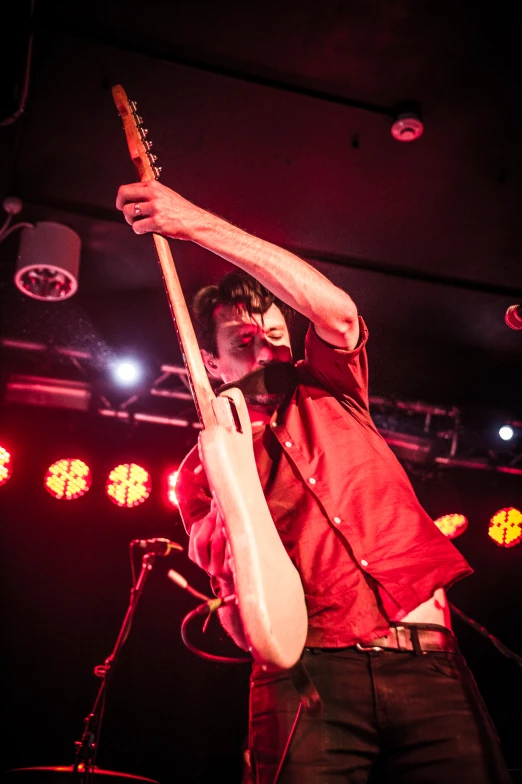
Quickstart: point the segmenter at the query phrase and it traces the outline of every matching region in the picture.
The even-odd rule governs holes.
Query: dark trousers
[[[280,784],[367,784],[508,784],[511,780],[504,762],[496,732],[465,661],[459,653],[431,652],[420,655],[407,651],[362,652],[354,649],[333,650],[305,649],[303,662],[323,702],[322,712],[317,716],[302,714],[280,778]],[[300,699],[287,673],[265,674],[255,665],[252,677],[250,703],[250,746],[254,780],[259,784],[272,784]]]

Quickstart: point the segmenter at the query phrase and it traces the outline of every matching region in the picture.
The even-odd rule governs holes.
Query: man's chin
[[[247,404],[254,406],[271,407],[279,405],[290,397],[296,387],[296,372],[294,366],[291,362],[272,362],[251,372],[234,382],[227,383],[218,389],[220,393],[232,387],[238,387],[243,393]]]
[[[288,395],[281,393],[273,393],[271,394],[268,393],[264,394],[260,394],[254,395],[244,394],[245,400],[249,406],[254,408],[258,407],[263,409],[270,408],[276,408],[287,400]]]

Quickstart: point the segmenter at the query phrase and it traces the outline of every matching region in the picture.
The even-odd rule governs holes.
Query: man
[[[322,713],[302,716],[278,780],[303,784],[376,781],[399,784],[490,784],[509,781],[493,727],[451,633],[445,587],[472,571],[451,543],[443,537],[417,501],[405,473],[373,425],[368,409],[366,345],[368,331],[351,298],[302,260],[213,216],[156,182],[121,186],[116,204],[137,234],[153,231],[202,245],[243,270],[200,292],[194,303],[203,357],[210,374],[244,390],[253,425],[253,445],[260,479],[277,530],[302,579],[310,625],[302,660],[322,700]],[[273,782],[300,700],[288,672],[264,672],[254,664],[251,685],[249,745],[256,782]],[[179,481],[181,513],[190,535],[189,556],[210,574],[218,594],[234,593],[224,528],[200,467],[196,449],[186,458]],[[288,328],[282,311],[293,308],[309,319],[305,360],[293,366]],[[220,611],[222,623],[239,645],[246,646],[236,608],[231,604]]]

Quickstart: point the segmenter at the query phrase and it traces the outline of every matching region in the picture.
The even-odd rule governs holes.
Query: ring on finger
[[[134,213],[136,217],[140,217],[142,213],[141,212],[141,208],[139,203],[135,203],[134,206]]]

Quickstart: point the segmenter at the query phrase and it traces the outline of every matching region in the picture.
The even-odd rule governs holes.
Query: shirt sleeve
[[[333,346],[322,339],[317,335],[314,326],[310,324],[305,341],[305,359],[309,369],[322,385],[331,391],[341,402],[350,407],[355,407],[366,414],[369,408],[368,391],[368,366],[366,350],[366,344],[368,337],[368,331],[363,319],[359,316],[360,335],[358,343],[355,349],[349,350]]]

